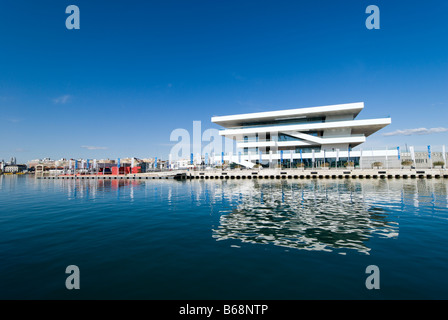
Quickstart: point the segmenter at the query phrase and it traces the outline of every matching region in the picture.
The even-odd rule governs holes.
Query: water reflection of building
[[[383,208],[367,204],[364,200],[361,186],[354,184],[344,184],[338,183],[326,184],[310,183],[302,185],[294,185],[286,184],[274,186],[268,183],[257,183],[251,195],[243,198],[231,213],[221,216],[220,224],[213,232],[213,237],[218,240],[235,239],[250,243],[271,244],[291,248],[308,250],[331,251],[338,249],[353,249],[367,254],[370,250],[366,244],[374,234],[386,237],[396,237],[398,233],[398,225],[394,222],[389,220]]]
[[[68,199],[82,198],[89,199],[96,199],[107,196],[107,194],[112,193],[116,194],[119,198],[127,198],[132,200],[134,197],[134,188],[143,184],[145,184],[137,180],[106,180],[101,179],[97,180],[61,180],[57,182],[62,184],[66,190]]]

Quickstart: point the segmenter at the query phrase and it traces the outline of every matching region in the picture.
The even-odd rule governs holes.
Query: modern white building
[[[257,163],[265,165],[280,164],[287,167],[291,166],[304,165],[308,167],[317,167],[323,165],[334,167],[353,162],[353,165],[362,167],[363,161],[378,158],[387,159],[393,157],[398,158],[398,150],[362,150],[361,148],[353,149],[365,142],[367,137],[390,124],[392,118],[356,119],[358,115],[364,108],[364,102],[294,109],[234,115],[212,117],[211,121],[226,128],[220,131],[220,135],[235,141],[237,152],[226,153],[223,157],[224,161],[234,162],[250,167]]]

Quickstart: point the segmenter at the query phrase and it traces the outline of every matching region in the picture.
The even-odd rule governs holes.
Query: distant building
[[[27,170],[27,166],[26,165],[16,164],[11,165],[11,164],[9,165],[5,165],[4,168],[3,172],[6,173],[18,173],[23,172]]]
[[[43,159],[36,159],[28,161],[27,166],[28,164],[28,168],[32,170],[36,170],[36,172],[44,171],[56,168],[55,161],[50,159],[51,158],[47,158]]]

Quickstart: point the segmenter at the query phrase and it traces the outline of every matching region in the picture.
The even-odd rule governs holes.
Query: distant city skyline
[[[20,164],[36,158],[59,158],[110,159],[131,157],[167,159],[171,148],[177,143],[169,140],[171,132],[179,127],[192,131],[194,121],[201,121],[202,129],[222,129],[211,121],[211,117],[236,114],[361,102],[366,106],[359,119],[391,116],[392,124],[367,138],[362,148],[401,147],[411,146],[424,151],[429,144],[435,152],[448,143],[448,52],[446,15],[448,3],[440,0],[408,5],[381,0],[371,2],[355,0],[338,3],[331,1],[300,2],[296,1],[157,1],[102,2],[80,1],[57,3],[47,0],[35,2],[19,0],[0,4],[0,37],[2,44],[0,55],[0,159],[7,161],[14,156]],[[366,29],[366,6],[376,4],[381,11],[381,28],[377,30]],[[80,8],[80,30],[67,30],[65,23],[67,6],[73,4]]]

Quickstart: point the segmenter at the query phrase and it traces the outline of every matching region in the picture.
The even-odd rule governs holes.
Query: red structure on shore
[[[112,172],[112,175],[123,174],[130,174],[141,173],[141,167],[133,167],[131,171],[131,167],[124,167],[116,168],[118,167],[113,167],[111,168]]]

